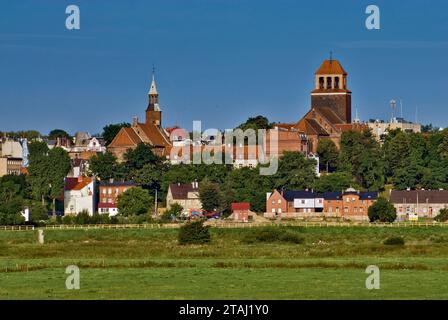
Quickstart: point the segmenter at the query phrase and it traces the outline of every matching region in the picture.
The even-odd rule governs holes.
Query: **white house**
[[[67,177],[65,181],[64,196],[64,215],[76,215],[85,210],[92,216],[95,211],[95,182],[93,178],[80,176],[76,178]]]

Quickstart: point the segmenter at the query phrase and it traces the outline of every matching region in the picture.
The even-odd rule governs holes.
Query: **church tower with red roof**
[[[311,107],[316,109],[325,108],[330,108],[344,123],[351,123],[351,92],[347,88],[347,73],[338,61],[331,58],[329,60],[325,60],[316,72],[315,75],[315,88],[311,93]]]

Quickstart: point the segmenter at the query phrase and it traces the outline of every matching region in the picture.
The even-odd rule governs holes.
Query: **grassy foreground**
[[[281,243],[263,243],[245,244],[243,239],[251,229],[212,229],[212,243],[208,245],[182,246],[177,244],[177,229],[107,230],[45,230],[45,246],[38,245],[36,231],[0,232],[0,299],[448,299],[448,228],[439,227],[421,228],[375,228],[353,227],[305,228],[291,227],[290,231],[298,233],[306,240],[303,244]],[[368,265],[378,265],[381,273],[381,288],[377,290],[366,290],[365,283],[367,276],[365,270]],[[81,272],[81,290],[67,290],[65,268],[69,265],[77,265]],[[405,246],[386,246],[381,243],[387,238],[399,235],[407,241]]]

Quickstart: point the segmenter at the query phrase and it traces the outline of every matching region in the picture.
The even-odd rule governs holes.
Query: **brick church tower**
[[[323,108],[330,108],[342,120],[346,123],[351,123],[351,92],[347,88],[347,73],[338,61],[330,58],[330,60],[325,60],[315,74],[315,88],[311,94],[311,107],[316,109]]]
[[[149,100],[147,109],[146,110],[146,123],[150,123],[154,124],[158,126],[161,126],[162,115],[162,111],[160,109],[158,101],[158,94],[154,75],[153,71],[152,81],[150,89],[148,93]]]

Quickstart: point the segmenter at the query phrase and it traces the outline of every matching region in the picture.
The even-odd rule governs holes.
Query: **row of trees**
[[[408,188],[420,188],[433,189],[448,188],[448,129],[426,133],[406,133],[399,130],[395,130],[382,137],[382,141],[378,142],[374,139],[370,131],[358,132],[346,132],[342,134],[340,151],[331,140],[322,140],[318,146],[318,153],[322,170],[332,173],[333,178],[327,178],[337,181],[335,174],[339,178],[343,177],[352,179],[355,184],[364,189],[373,190],[382,190],[386,184],[391,184],[396,189],[402,190]]]

